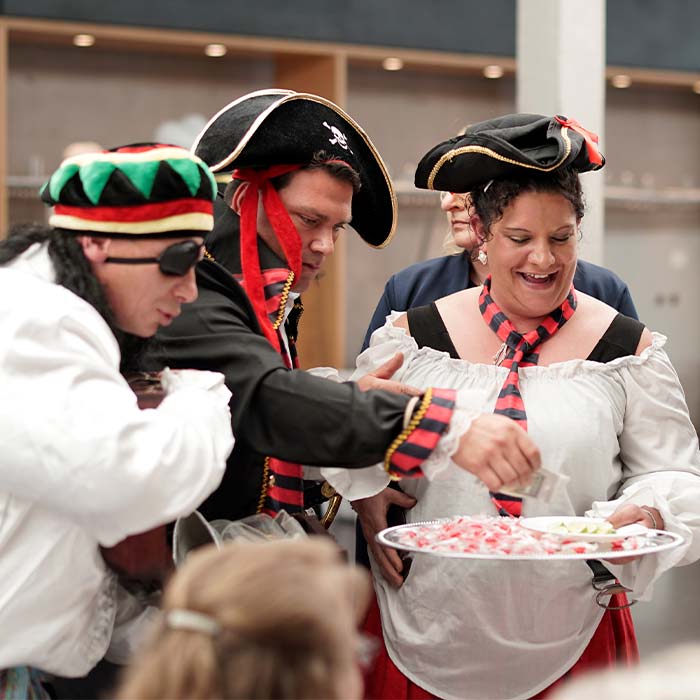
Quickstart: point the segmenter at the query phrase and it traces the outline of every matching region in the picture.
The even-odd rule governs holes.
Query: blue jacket
[[[389,279],[372,318],[364,340],[362,351],[368,347],[371,334],[378,328],[384,325],[386,317],[391,311],[405,311],[410,308],[428,304],[438,299],[474,285],[470,282],[470,270],[471,262],[467,253],[445,256],[414,264],[395,274]],[[614,273],[604,268],[579,259],[574,278],[574,285],[577,290],[601,300],[625,315],[639,319],[627,285]]]

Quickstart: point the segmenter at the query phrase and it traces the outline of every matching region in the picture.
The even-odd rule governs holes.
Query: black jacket
[[[217,261],[204,260],[197,266],[198,300],[183,307],[182,314],[168,327],[160,330],[159,363],[175,368],[194,368],[222,372],[233,395],[231,402],[232,424],[236,442],[221,485],[200,509],[206,517],[235,519],[255,513],[262,486],[264,457],[268,455],[288,461],[311,465],[358,468],[381,462],[390,443],[401,431],[407,397],[379,391],[362,392],[352,383],[336,383],[312,376],[301,370],[287,370],[280,356],[263,335],[245,291],[231,274],[240,270],[236,216],[226,214],[219,219],[206,247]]]

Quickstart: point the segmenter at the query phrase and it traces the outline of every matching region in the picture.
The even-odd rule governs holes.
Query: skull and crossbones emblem
[[[329,125],[325,120],[322,124],[328,129],[329,129],[333,136],[329,141],[333,145],[338,145],[345,150],[349,151],[352,155],[352,151],[348,146],[346,137],[337,127]]]

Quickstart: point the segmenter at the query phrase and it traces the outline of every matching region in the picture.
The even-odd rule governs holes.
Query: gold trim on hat
[[[237,104],[255,97],[266,95],[287,95],[294,94],[292,90],[278,89],[266,89],[249,93],[229,103],[222,108],[214,115],[211,118],[196,137],[190,148],[191,152],[194,154],[202,138],[212,125],[220,116],[228,111]],[[223,162],[210,167],[211,170],[219,169]]]
[[[269,94],[280,94],[280,99],[270,104],[264,111],[259,114],[238,143],[233,151],[225,158],[216,164],[209,166],[211,171],[215,173],[221,171],[231,165],[244,149],[253,135],[271,112],[290,101],[302,99],[323,105],[335,112],[353,128],[364,141],[373,156],[383,175],[388,189],[392,206],[392,223],[389,231],[382,243],[375,245],[363,240],[369,246],[378,249],[386,247],[392,239],[396,231],[398,203],[394,188],[383,160],[362,127],[351,117],[339,107],[332,102],[319,96],[308,93],[302,93],[283,90],[263,90],[250,93],[230,103],[211,118],[191,147],[193,153],[196,149],[202,137],[219,116],[237,104],[253,97]]]
[[[491,149],[483,146],[473,145],[453,149],[442,156],[433,167],[427,181],[428,189],[433,190],[434,181],[439,171],[446,162],[451,160],[456,157],[466,153],[478,153],[492,158],[496,160],[528,169],[532,169],[542,172],[550,172],[561,166],[566,160],[571,152],[571,142],[568,135],[568,127],[561,127],[561,134],[566,146],[565,152],[561,159],[553,165],[545,167],[524,163],[502,155]]]

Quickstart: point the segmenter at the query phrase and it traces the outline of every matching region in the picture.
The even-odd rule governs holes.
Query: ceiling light
[[[483,77],[490,79],[498,79],[504,76],[504,70],[502,66],[494,64],[488,65],[483,68]]]
[[[205,45],[204,52],[206,56],[213,57],[220,57],[224,56],[227,52],[227,48],[224,44],[216,43]]]
[[[383,60],[382,65],[383,68],[388,71],[396,71],[401,70],[404,66],[404,62],[401,58],[395,57],[388,57]]]
[[[88,34],[78,34],[73,37],[73,44],[77,47],[92,47],[95,43],[95,39],[94,35]]]
[[[700,94],[700,80],[693,82],[692,88],[693,92],[697,94]]]
[[[628,88],[632,85],[632,80],[630,76],[625,74],[617,74],[612,77],[610,82],[613,87],[621,89]]]

